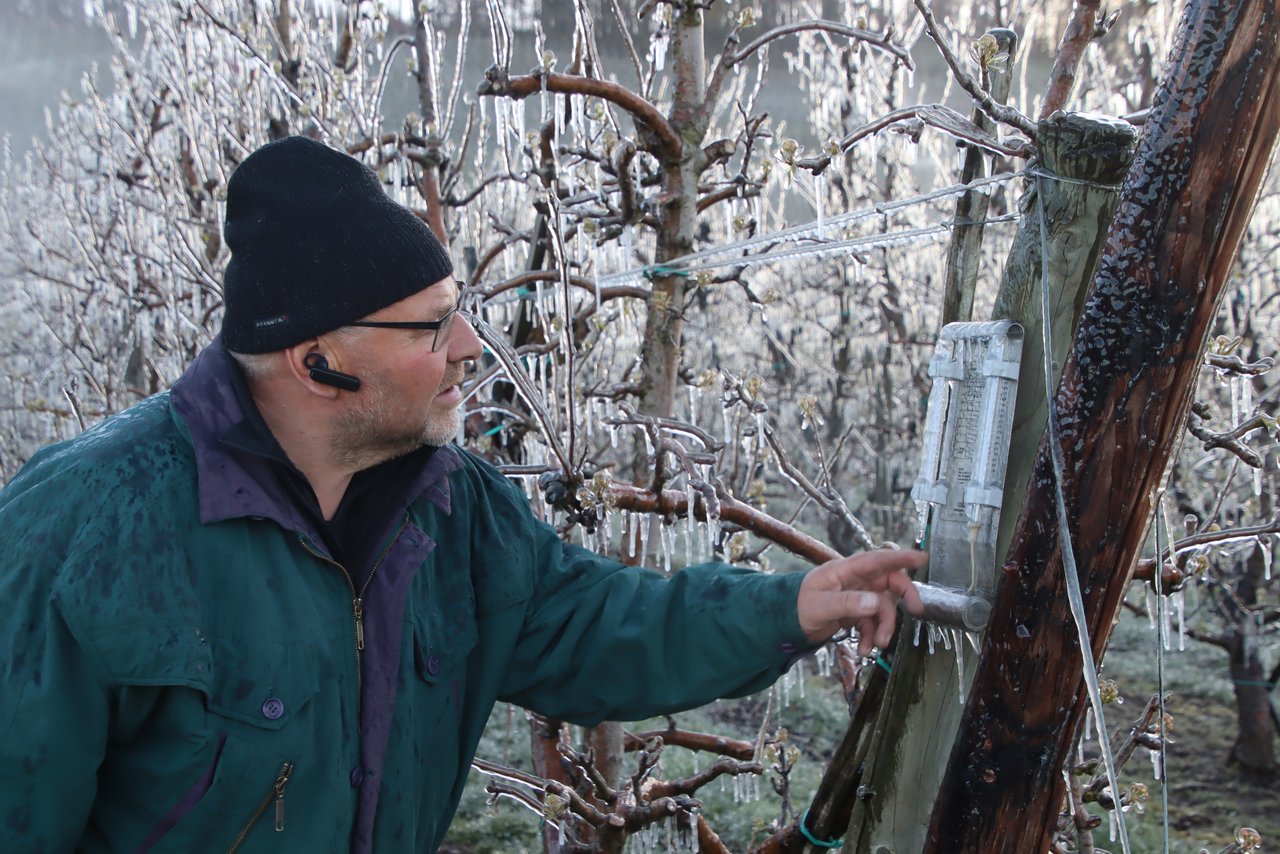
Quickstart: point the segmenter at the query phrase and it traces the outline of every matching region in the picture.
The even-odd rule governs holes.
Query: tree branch
[[[792,34],[810,31],[824,31],[846,36],[876,47],[894,56],[909,70],[914,70],[914,64],[909,52],[906,48],[891,41],[893,33],[892,26],[879,33],[875,33],[836,22],[819,19],[810,19],[778,26],[764,33],[740,50],[723,60],[724,65],[730,67],[742,62],[763,46],[775,40]]]
[[[486,72],[486,82],[479,87],[478,94],[482,96],[503,97],[521,100],[545,88],[550,92],[584,95],[598,97],[615,104],[629,113],[635,121],[651,130],[660,144],[661,154],[676,157],[681,149],[680,137],[654,104],[619,84],[592,78],[547,72],[512,77],[504,70],[492,65]]]
[[[997,102],[982,88],[976,80],[961,67],[958,59],[949,47],[931,10],[922,0],[912,0],[922,15],[928,34],[937,46],[956,80],[984,112],[994,120],[1016,128],[1033,141],[1036,139],[1037,128],[1035,122],[1015,109]]]

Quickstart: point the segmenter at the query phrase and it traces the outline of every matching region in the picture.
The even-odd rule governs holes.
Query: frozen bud
[[[1108,704],[1115,702],[1120,698],[1120,692],[1118,686],[1115,680],[1108,679],[1100,682],[1098,686],[1102,702]]]
[[[753,399],[757,398],[764,384],[764,380],[758,375],[753,374],[744,382],[744,389],[749,397]]]
[[[539,141],[538,133],[530,131],[531,132],[526,133],[526,144],[531,148],[537,148]]]
[[[1136,782],[1129,786],[1128,793],[1128,798],[1131,803],[1139,804],[1144,803],[1148,800],[1149,794],[1148,788],[1144,783]]]
[[[869,25],[865,16],[858,16],[855,21],[854,27],[857,29],[866,31]]]
[[[1202,574],[1208,570],[1210,565],[1209,558],[1204,554],[1195,554],[1186,561],[1186,571],[1191,575],[1198,575]]]
[[[780,145],[780,151],[784,157],[793,157],[799,148],[799,143],[794,138],[784,138]]]
[[[419,15],[425,17],[428,13],[430,9],[429,3],[424,0],[417,5],[417,11]]]
[[[548,793],[544,798],[543,805],[543,812],[547,820],[558,821],[563,814],[567,811],[568,805],[567,799],[555,794]]]
[[[750,218],[745,214],[738,214],[733,217],[732,223],[735,231],[743,231],[747,229],[750,223]]]
[[[697,285],[703,286],[711,284],[713,280],[713,276],[709,270],[702,270],[695,273],[694,280]]]
[[[779,295],[776,289],[770,287],[765,290],[761,297],[761,302],[767,305],[772,304],[778,301]]]
[[[757,18],[755,10],[750,7],[745,7],[740,12],[738,18],[738,26],[743,29],[749,28],[753,26],[757,23]]]
[[[830,156],[838,156],[841,152],[840,144],[836,139],[830,139],[825,143],[823,151]]]
[[[598,230],[598,224],[595,219],[587,218],[582,221],[581,226],[585,234],[590,235],[594,235]]]
[[[602,120],[605,115],[605,108],[603,102],[599,99],[592,99],[589,108],[588,113],[594,120]]]
[[[1234,337],[1225,335],[1219,335],[1213,339],[1210,345],[1210,350],[1216,355],[1229,355],[1237,349],[1242,342],[1242,338],[1238,336]]]
[[[1253,828],[1245,827],[1239,827],[1236,832],[1236,842],[1244,852],[1253,852],[1262,850],[1263,840],[1261,834]]]
[[[786,755],[787,753],[788,764],[792,766],[796,765],[801,755],[800,750],[797,746],[793,745],[787,749]]]
[[[557,60],[555,53],[550,50],[544,50],[541,59],[541,67],[544,72],[551,72],[555,65]]]
[[[712,369],[704,369],[701,373],[696,384],[699,388],[706,389],[712,389],[719,377],[718,372]]]

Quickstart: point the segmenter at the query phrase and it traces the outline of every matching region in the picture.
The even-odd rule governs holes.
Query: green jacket
[[[244,417],[226,383],[231,361],[215,342],[175,386],[65,443],[42,450],[0,494],[0,835],[4,851],[224,851],[435,851],[456,808],[471,759],[494,702],[501,698],[574,723],[641,718],[765,688],[805,644],[794,610],[800,575],[771,576],[721,565],[694,566],[666,579],[651,571],[624,566],[559,540],[553,529],[533,519],[523,494],[485,463],[451,446],[433,455],[402,518],[390,520],[381,563],[361,596],[260,463],[220,445],[219,437]]]

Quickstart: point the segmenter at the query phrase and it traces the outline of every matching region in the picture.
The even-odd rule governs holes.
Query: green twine
[[[641,272],[642,276],[646,279],[651,281],[657,276],[680,276],[688,279],[692,274],[688,271],[676,269],[676,268],[663,265],[645,266]]]
[[[799,821],[799,829],[808,842],[816,846],[829,849],[835,849],[843,847],[844,840],[826,841],[816,838],[808,829],[806,825],[809,813],[807,808]]]
[[[885,672],[891,674],[891,668],[889,664],[878,654],[874,658],[875,663],[885,670]]]

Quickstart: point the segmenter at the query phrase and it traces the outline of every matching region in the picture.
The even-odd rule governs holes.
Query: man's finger
[[[826,564],[833,570],[843,586],[857,586],[858,583],[880,578],[890,573],[919,569],[928,563],[928,556],[926,552],[914,550],[879,549],[836,560]]]

